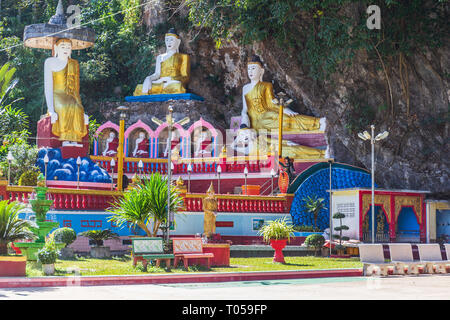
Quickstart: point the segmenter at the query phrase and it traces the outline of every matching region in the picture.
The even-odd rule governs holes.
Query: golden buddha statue
[[[242,155],[257,156],[267,155],[272,153],[271,149],[278,143],[277,139],[274,140],[266,136],[261,134],[258,137],[255,130],[244,127],[239,130],[235,139],[231,144],[231,148],[237,151]],[[282,156],[297,159],[313,159],[328,158],[328,150],[323,150],[306,146],[303,146],[290,141],[282,140]]]
[[[52,133],[57,136],[63,141],[63,146],[83,146],[79,143],[87,133],[88,116],[84,113],[84,109],[82,105],[79,90],[79,65],[77,61],[70,58],[72,50],[72,42],[68,39],[59,39],[54,46],[54,56],[46,59],[44,66],[44,79],[45,93],[48,110],[51,117],[52,129]]]
[[[189,55],[179,53],[179,48],[181,40],[178,34],[175,31],[172,27],[165,35],[166,52],[157,56],[156,62],[155,73],[147,77],[146,78],[143,84],[139,84],[136,88],[133,94],[134,96],[158,94],[177,94],[186,92],[186,87],[189,81],[190,71],[190,62]]]
[[[212,181],[210,186],[206,193],[208,195],[203,199],[204,221],[204,234],[209,238],[216,233],[216,224],[217,198],[214,190],[213,183]]]
[[[264,73],[264,69],[261,60],[256,55],[248,63],[248,75],[251,81],[243,87],[243,106],[241,123],[250,128],[258,130],[264,129],[269,130],[277,130],[279,127],[279,110],[280,106],[273,102],[275,98],[271,82],[263,82],[262,79]],[[306,131],[316,130],[325,131],[325,118],[318,118],[299,114],[288,108],[284,108],[283,125],[283,132],[287,134],[292,133],[298,133]]]

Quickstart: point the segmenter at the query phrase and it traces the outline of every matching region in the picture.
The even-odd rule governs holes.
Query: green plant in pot
[[[93,241],[94,245],[90,250],[91,257],[96,258],[108,258],[111,256],[110,251],[110,247],[103,246],[103,241],[112,239],[115,240],[119,240],[120,238],[118,234],[108,229],[103,230],[92,230],[79,233],[78,235],[86,237]]]
[[[63,228],[59,228],[54,231],[53,234],[55,238],[55,241],[59,242],[64,243],[64,247],[60,249],[60,252],[61,258],[66,259],[70,259],[74,258],[74,252],[73,248],[69,248],[68,246],[73,243],[76,239],[77,237],[76,233],[72,228],[64,227]]]
[[[55,271],[55,265],[59,252],[57,249],[53,233],[52,235],[51,233],[46,240],[44,247],[37,252],[37,256],[38,260],[41,264],[45,275],[53,275]]]
[[[17,202],[9,203],[8,199],[3,201],[0,201],[0,276],[25,276],[26,272],[26,257],[20,256],[8,256],[8,244],[20,240],[33,240],[38,237],[28,229],[32,226],[29,221],[18,218],[19,212],[25,207]]]
[[[294,231],[295,231],[293,225],[288,225],[285,216],[284,218],[271,221],[260,228],[257,235],[262,235],[265,242],[269,243],[275,249],[275,253],[273,258],[273,262],[285,263],[284,256],[282,250],[293,235]]]

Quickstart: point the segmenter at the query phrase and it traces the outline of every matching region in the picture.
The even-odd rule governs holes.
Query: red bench
[[[211,263],[211,259],[215,257],[213,253],[204,253],[203,251],[202,238],[172,238],[173,242],[173,253],[175,257],[174,260],[174,265],[177,266],[179,261],[183,261],[185,269],[188,269],[188,265],[189,259],[197,259],[202,258],[207,259],[207,266],[209,270]]]

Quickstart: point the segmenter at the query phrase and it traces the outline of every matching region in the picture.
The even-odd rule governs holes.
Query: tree
[[[0,256],[7,255],[7,247],[8,243],[24,239],[30,239],[34,240],[38,237],[27,228],[31,227],[29,222],[18,217],[19,212],[25,207],[17,202],[13,202],[9,203],[8,199],[0,202]]]
[[[135,188],[129,190],[124,193],[123,197],[113,204],[107,211],[113,214],[108,220],[113,222],[120,226],[129,222],[140,227],[150,237],[155,237],[162,224],[167,225],[167,204],[168,182],[167,178],[158,173],[154,173],[148,178],[142,178]],[[180,210],[183,204],[183,199],[180,195],[178,190],[175,186],[171,186],[170,193],[170,208],[171,212],[176,212]],[[153,226],[151,231],[149,225],[151,220],[153,220]]]
[[[333,235],[334,238],[339,239],[339,245],[337,246],[336,247],[337,250],[343,250],[342,241],[346,241],[350,238],[346,236],[342,236],[342,231],[345,230],[349,230],[349,227],[345,225],[342,224],[342,219],[345,218],[345,214],[338,212],[333,215],[333,219],[339,219],[340,223],[340,225],[334,228],[334,230],[339,232],[339,235]]]
[[[307,247],[311,247],[314,248],[315,252],[316,256],[317,255],[319,251],[323,246],[325,242],[325,238],[320,234],[311,234],[306,238],[304,243]]]
[[[317,228],[317,222],[318,216],[321,210],[326,208],[324,203],[325,199],[323,198],[319,198],[315,195],[311,197],[308,196],[308,197],[304,199],[307,212],[309,212],[313,214],[314,222],[314,228]]]

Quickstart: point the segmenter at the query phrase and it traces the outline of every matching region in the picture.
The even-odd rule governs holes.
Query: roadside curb
[[[18,277],[10,277],[0,278],[0,288],[16,288],[39,287],[59,287],[82,286],[100,286],[123,285],[156,284],[179,283],[225,282],[238,281],[248,281],[269,280],[292,279],[323,278],[330,277],[355,277],[363,275],[362,269],[323,269],[321,270],[278,271],[253,272],[219,273],[176,274],[117,276],[89,276],[45,277],[28,278]]]

